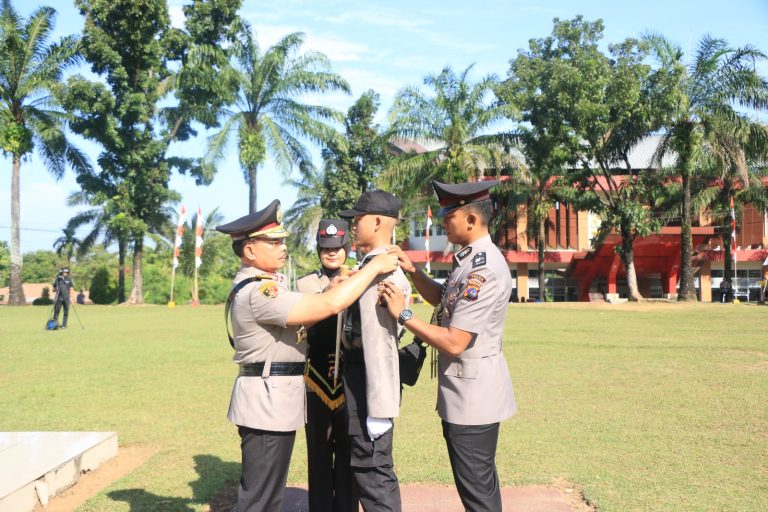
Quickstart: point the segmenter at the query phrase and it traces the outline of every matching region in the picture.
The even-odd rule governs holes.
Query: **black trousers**
[[[366,425],[367,411],[365,367],[362,363],[362,354],[345,352],[344,366],[342,368],[342,380],[346,400],[349,438],[351,443],[350,464],[360,502],[366,512],[401,512],[401,500],[399,484],[394,468],[392,453],[394,427],[374,441],[369,438]]]
[[[308,495],[310,512],[357,512],[359,508],[350,467],[350,441],[347,435],[346,416],[346,404],[331,410],[315,392],[307,393],[307,417],[306,434],[308,458]]]
[[[70,306],[69,301],[65,300],[56,300],[54,307],[54,319],[58,324],[58,319],[60,310],[63,304],[64,313],[63,311],[63,318],[62,327],[67,327],[69,307]]]
[[[455,483],[463,505],[467,512],[500,512],[502,508],[499,481],[495,463],[495,458],[499,429],[499,423],[483,425],[461,425],[453,424],[443,421],[443,435],[446,441],[450,461]]]
[[[238,426],[241,442],[242,470],[235,511],[240,512],[280,512],[285,490],[290,459],[295,439],[295,431],[287,432],[278,432],[259,430],[246,427]]]

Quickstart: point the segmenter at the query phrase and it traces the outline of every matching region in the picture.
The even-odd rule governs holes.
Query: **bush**
[[[48,287],[43,287],[41,294],[41,297],[37,298],[33,300],[32,305],[50,305],[55,302],[50,298],[50,291]]]
[[[117,299],[117,285],[116,280],[107,267],[100,267],[94,274],[89,291],[89,296],[91,301],[96,304],[109,304],[114,303]]]

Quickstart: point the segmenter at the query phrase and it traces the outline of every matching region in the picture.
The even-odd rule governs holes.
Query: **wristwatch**
[[[413,312],[409,309],[405,309],[401,311],[397,320],[398,324],[403,325],[407,321],[413,317]]]

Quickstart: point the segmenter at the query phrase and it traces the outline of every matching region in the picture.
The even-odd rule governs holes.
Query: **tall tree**
[[[82,241],[75,236],[75,229],[68,225],[61,230],[63,234],[54,241],[53,246],[57,255],[66,257],[67,265],[69,268],[71,265],[73,256],[78,253]]]
[[[741,219],[744,207],[750,205],[760,209],[768,208],[768,183],[765,176],[765,163],[768,158],[768,126],[758,123],[745,124],[746,132],[718,132],[703,142],[701,158],[696,162],[700,177],[692,186],[692,205],[701,210],[708,209],[717,235],[722,240],[724,249],[724,273],[726,277],[733,275],[733,256],[730,243],[732,234],[731,221]],[[736,224],[743,226],[742,221]],[[738,219],[732,218],[733,213]]]
[[[488,171],[498,176],[502,170],[518,166],[520,162],[508,150],[510,138],[506,133],[489,133],[496,124],[504,120],[515,118],[516,112],[514,106],[497,102],[493,91],[499,80],[492,74],[473,84],[469,77],[473,65],[458,74],[448,65],[439,74],[426,76],[423,83],[433,91],[426,95],[421,89],[411,86],[402,89],[396,96],[390,113],[391,137],[414,141],[431,146],[436,145],[435,149],[408,156],[387,170],[386,177],[393,186],[398,185],[398,191],[406,197],[422,194],[432,179],[452,183],[483,178]]]
[[[118,280],[117,295],[118,303],[124,303],[126,298],[125,287],[125,268],[128,240],[128,233],[120,232],[123,224],[114,220],[120,216],[116,209],[115,202],[111,200],[108,189],[97,192],[82,190],[71,194],[68,199],[68,206],[88,206],[88,209],[80,211],[68,221],[67,228],[75,231],[83,227],[90,226],[90,231],[80,242],[78,256],[82,256],[89,252],[100,241],[105,248],[113,243],[117,243],[118,249]]]
[[[207,127],[216,125],[215,114],[232,92],[227,54],[221,49],[239,22],[236,13],[240,0],[196,0],[184,8],[189,30],[174,29],[170,25],[166,2],[162,0],[77,0],[76,4],[85,17],[84,52],[93,69],[108,84],[93,83],[78,76],[69,80],[66,96],[68,107],[79,114],[75,129],[81,134],[98,142],[104,148],[99,160],[102,171],[82,174],[77,178],[84,190],[102,197],[113,216],[108,222],[109,230],[118,237],[120,244],[133,244],[133,286],[128,301],[132,303],[143,303],[142,257],[145,233],[160,230],[167,220],[168,204],[177,200],[179,195],[168,188],[172,170],[193,175],[200,184],[208,184],[213,174],[198,158],[167,156],[171,142],[188,139],[196,134],[192,122],[198,122]],[[171,107],[158,110],[158,103],[174,90],[179,101]],[[170,62],[177,71],[172,73]]]
[[[667,93],[673,111],[665,123],[666,132],[658,153],[660,159],[662,154],[674,151],[677,156],[675,168],[682,185],[681,223],[681,275],[678,299],[682,301],[697,301],[692,262],[692,229],[691,182],[698,169],[696,163],[708,142],[721,135],[745,133],[755,121],[746,111],[765,110],[768,106],[768,81],[757,72],[757,63],[765,61],[766,56],[754,46],[733,48],[725,41],[708,35],[703,37],[690,63],[686,65],[682,49],[657,33],[645,36],[659,61],[660,69],[668,75],[670,84]]]
[[[222,128],[210,138],[205,164],[212,166],[222,158],[231,135],[237,133],[237,150],[244,177],[249,189],[249,212],[257,211],[257,173],[267,160],[269,151],[286,176],[295,165],[303,169],[311,165],[311,158],[302,138],[325,146],[339,136],[329,122],[342,120],[342,114],[331,108],[303,103],[298,100],[304,94],[337,91],[349,92],[349,85],[342,77],[330,71],[329,61],[324,54],[310,51],[298,54],[305,37],[303,33],[288,34],[263,53],[249,26],[245,25],[233,49],[237,64],[237,98],[228,108],[221,110]]]
[[[79,61],[79,39],[73,36],[64,37],[52,44],[49,40],[54,29],[56,11],[50,7],[39,7],[26,20],[19,15],[8,0],[2,0],[0,7],[0,111],[0,147],[5,155],[10,156],[12,163],[11,192],[11,254],[9,304],[22,305],[26,303],[22,286],[23,261],[20,246],[20,173],[21,161],[36,149],[51,174],[58,179],[62,177],[68,165],[77,170],[87,171],[90,167],[86,157],[68,141],[65,134],[66,116],[55,100],[53,90],[57,88],[66,69]]]
[[[603,35],[603,21],[588,22],[579,16],[572,20],[555,20],[552,36],[531,41],[528,52],[522,50],[512,63],[506,84],[513,101],[519,101],[525,120],[532,124],[524,141],[543,151],[536,152],[544,162],[568,163],[570,168],[562,174],[559,192],[562,199],[582,209],[596,212],[602,220],[599,240],[614,230],[621,235],[621,245],[616,248],[626,269],[630,300],[641,300],[635,271],[633,243],[636,238],[649,234],[659,227],[646,207],[655,174],[649,170],[633,168],[629,160],[630,149],[658,127],[663,110],[656,78],[643,62],[647,54],[646,45],[631,38],[609,48],[610,55],[603,54],[598,45]]]

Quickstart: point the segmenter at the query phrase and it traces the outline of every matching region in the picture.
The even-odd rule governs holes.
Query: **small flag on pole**
[[[730,198],[731,216],[731,226],[732,230],[731,235],[731,255],[734,260],[736,260],[736,217],[735,213],[733,197]]]
[[[202,237],[203,233],[203,225],[202,212],[199,206],[197,213],[196,227],[195,248],[195,267],[199,268],[202,262],[201,258],[202,254],[202,249],[203,241]]]
[[[179,262],[178,260],[180,252],[180,247],[182,243],[182,238],[184,230],[184,226],[186,211],[184,206],[182,205],[180,210],[179,215],[174,243],[173,264],[174,269],[178,267]]]
[[[429,244],[430,238],[430,234],[432,223],[432,218],[431,207],[428,205],[426,224],[425,233],[425,240],[426,262],[425,268],[427,274],[431,273],[430,258],[430,248]]]

